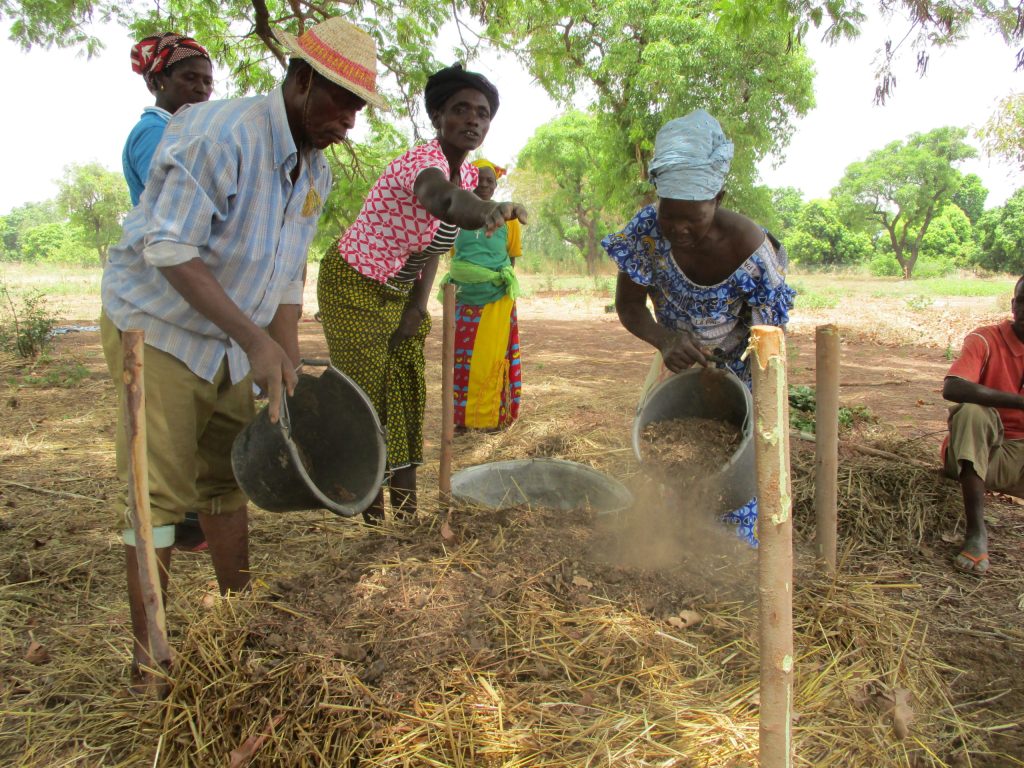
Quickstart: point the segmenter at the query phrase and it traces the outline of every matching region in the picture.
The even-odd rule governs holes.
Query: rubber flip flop
[[[957,556],[957,558],[963,557],[971,563],[970,567],[964,566],[955,557],[954,562],[955,568],[961,572],[979,576],[984,575],[990,569],[990,560],[987,552],[981,554],[976,556],[971,554],[966,551],[961,551]],[[980,570],[978,568],[983,563],[987,566]]]

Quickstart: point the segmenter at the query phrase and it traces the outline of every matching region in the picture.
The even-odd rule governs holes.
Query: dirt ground
[[[0,604],[0,762],[11,765],[45,765],[22,732],[28,722],[18,700],[30,688],[23,661],[36,640],[54,657],[36,667],[52,681],[62,648],[76,632],[91,631],[109,647],[103,669],[94,670],[96,685],[114,687],[122,679],[128,648],[127,610],[120,596],[121,563],[104,501],[114,490],[112,441],[114,404],[96,332],[79,332],[57,338],[55,359],[81,361],[89,376],[74,388],[5,386],[0,410]],[[957,526],[942,523],[919,542],[883,553],[841,542],[849,577],[892,584],[901,602],[925,628],[926,643],[943,665],[953,708],[977,724],[973,736],[982,747],[920,763],[880,758],[876,765],[1024,766],[1024,523],[1024,518],[1012,500],[994,499],[990,506],[992,571],[981,580],[957,573],[948,566],[961,536]],[[498,459],[567,455],[627,480],[636,472],[629,436],[637,397],[652,351],[621,328],[604,295],[536,293],[520,302],[524,390],[523,415],[508,434],[458,436],[455,449],[455,469]],[[874,420],[842,435],[847,442],[875,444],[881,434],[918,444],[920,459],[935,464],[946,421],[940,386],[960,338],[974,326],[1005,316],[990,300],[951,300],[924,314],[881,299],[868,306],[841,305],[835,310],[795,313],[787,340],[790,384],[814,384],[814,325],[836,321],[842,329],[841,406],[864,406]],[[426,463],[419,476],[426,496],[436,488],[440,426],[440,310],[433,302],[434,328],[427,342],[428,409],[425,430]],[[302,351],[308,357],[327,357],[322,332],[309,313],[301,328]],[[208,585],[211,573],[192,561],[174,574],[192,589]],[[264,513],[253,517],[254,552],[278,518]],[[76,303],[68,322],[94,323],[95,302]],[[67,765],[113,765],[102,757],[77,759]],[[546,542],[545,558],[560,561],[557,542]],[[273,570],[274,564],[257,554],[253,570]],[[94,714],[82,716],[85,730]],[[936,487],[947,483],[935,473]],[[805,554],[810,543],[797,544]]]

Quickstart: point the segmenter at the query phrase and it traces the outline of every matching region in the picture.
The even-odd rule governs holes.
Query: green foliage
[[[41,225],[55,223],[63,223],[64,217],[58,210],[55,201],[47,201],[40,203],[27,203],[12,210],[0,218],[0,240],[3,244],[0,248],[0,260],[9,261],[27,260],[23,250],[23,237],[28,230]]]
[[[731,186],[725,202],[727,207],[746,216],[770,231],[775,236],[781,238],[778,234],[780,230],[779,218],[774,209],[772,194],[772,189],[764,185],[757,185],[750,188],[741,198],[733,199]]]
[[[790,233],[796,226],[798,220],[804,208],[804,201],[801,191],[792,187],[782,187],[770,190],[772,213],[773,211],[772,221],[761,221],[777,238],[789,247],[788,237]]]
[[[926,295],[907,295],[904,300],[906,305],[911,309],[915,311],[925,311],[931,308],[934,302],[932,298]]]
[[[554,99],[567,103],[579,94],[593,94],[593,114],[603,117],[604,145],[613,148],[608,161],[619,168],[616,188],[633,197],[634,208],[645,186],[646,170],[656,132],[666,120],[702,106],[717,118],[737,147],[728,184],[730,206],[742,210],[755,210],[749,199],[760,159],[785,147],[794,129],[793,120],[813,107],[811,63],[800,45],[793,45],[788,33],[771,24],[754,28],[746,39],[720,33],[716,28],[714,0],[608,0],[597,5],[579,0],[492,0],[485,5],[489,37],[514,51],[524,65]]]
[[[50,334],[57,323],[56,317],[52,315],[47,306],[45,294],[37,290],[28,292],[15,299],[5,284],[0,284],[0,348],[23,358],[37,358],[50,344]]]
[[[583,257],[588,274],[595,275],[604,253],[599,241],[614,226],[613,221],[629,216],[633,203],[632,198],[616,193],[622,188],[620,173],[628,170],[615,160],[616,147],[608,142],[609,128],[599,117],[578,112],[569,112],[537,129],[520,153],[515,178],[516,191],[526,195],[520,198],[533,210],[534,222],[539,220],[563,242]]]
[[[97,256],[82,242],[85,238],[77,227],[66,222],[58,222],[40,225],[26,230],[21,240],[21,261],[32,263],[71,264],[85,266],[95,266]]]
[[[892,142],[884,148],[871,153],[867,159],[850,165],[833,193],[840,215],[848,225],[879,224],[888,236],[888,244],[906,279],[911,278],[920,253],[923,239],[936,215],[941,212],[961,186],[964,177],[952,164],[976,155],[974,148],[965,143],[966,129],[945,127],[922,134],[913,134],[905,141]]]
[[[790,424],[791,428],[808,433],[816,434],[816,392],[814,387],[806,385],[789,385]],[[877,420],[866,406],[839,406],[838,411],[838,424],[840,429],[849,429],[860,424],[873,423]]]
[[[810,291],[798,292],[793,305],[799,309],[815,310],[824,309],[833,309],[838,306],[839,300],[839,296],[833,292],[829,291],[820,292]]]
[[[58,205],[81,233],[81,240],[96,251],[101,265],[105,265],[109,246],[117,242],[121,235],[121,225],[131,205],[128,189],[122,174],[109,171],[97,163],[80,165],[72,164],[65,167],[64,176],[59,182]]]
[[[814,200],[807,203],[798,214],[792,228],[787,235],[786,245],[793,262],[803,267],[828,267],[847,266],[862,262],[870,256],[872,250],[870,239],[862,232],[854,232],[845,226],[839,218],[834,204],[828,200]]]
[[[903,277],[903,271],[901,266],[891,252],[882,252],[877,254],[871,258],[868,265],[870,273],[874,276],[879,277]]]
[[[1013,194],[1002,207],[986,211],[979,220],[977,229],[980,246],[977,262],[980,266],[994,271],[1009,272],[1019,275],[1024,273],[1024,189],[1020,189]]]
[[[948,263],[952,266],[966,266],[975,262],[978,256],[979,248],[971,221],[965,212],[954,203],[948,203],[932,221],[922,239],[921,250],[921,260],[936,263]],[[917,269],[920,276],[921,264]]]
[[[971,225],[975,225],[985,210],[985,204],[989,191],[984,185],[980,177],[972,173],[963,176],[962,182],[959,188],[952,196],[952,201],[967,217]]]
[[[981,141],[984,149],[989,155],[998,157],[1024,171],[1024,93],[1013,93],[1001,100],[993,114],[977,132],[977,136]]]
[[[942,257],[921,257],[915,266],[912,279],[917,280],[949,276],[956,270],[957,266],[952,259]],[[903,269],[890,251],[884,251],[875,255],[869,263],[869,272],[876,277],[904,277]]]
[[[8,383],[15,387],[38,388],[77,388],[89,375],[89,371],[82,363],[77,360],[54,359],[47,354],[41,354],[30,369],[9,378]]]

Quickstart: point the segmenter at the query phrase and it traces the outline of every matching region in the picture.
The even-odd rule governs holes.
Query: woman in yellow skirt
[[[513,270],[515,258],[521,255],[521,229],[519,220],[513,219],[500,228],[490,238],[477,231],[461,231],[456,239],[450,272],[443,282],[453,282],[457,287],[454,375],[455,424],[457,432],[471,429],[494,430],[508,427],[518,418],[521,400],[521,368],[520,345],[516,308],[519,285]],[[473,163],[478,169],[479,179],[474,193],[483,200],[491,200],[504,170],[484,158]]]

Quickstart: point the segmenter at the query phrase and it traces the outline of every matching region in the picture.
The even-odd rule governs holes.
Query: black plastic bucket
[[[346,517],[356,515],[369,507],[382,486],[386,462],[386,442],[381,423],[368,396],[352,379],[324,361],[302,361],[306,366],[324,366],[323,374],[316,376],[301,371],[293,396],[285,396],[282,417],[276,424],[271,422],[266,408],[234,440],[231,457],[233,470],[240,488],[260,508],[274,512],[283,512],[324,508]]]
[[[633,450],[639,462],[643,463],[642,434],[648,423],[690,417],[697,417],[720,420],[733,424],[742,431],[740,443],[725,464],[709,477],[702,478],[702,482],[717,489],[717,495],[713,496],[723,512],[739,508],[757,494],[753,437],[753,404],[750,392],[740,379],[729,370],[695,367],[674,375],[654,387],[642,403],[634,420],[632,434]]]

